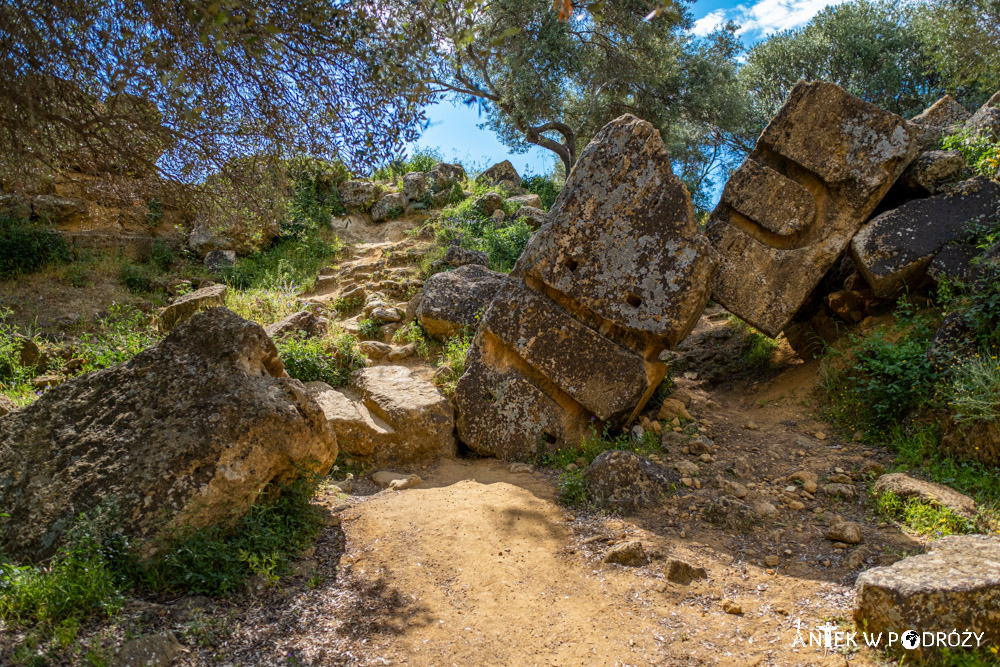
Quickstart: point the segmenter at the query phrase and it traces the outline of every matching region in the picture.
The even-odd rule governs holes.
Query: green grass
[[[344,246],[334,234],[325,232],[313,232],[304,235],[283,237],[267,249],[249,257],[241,258],[235,266],[226,268],[221,275],[230,288],[245,291],[256,289],[270,289],[289,293],[306,291],[312,287],[321,269],[332,264]]]
[[[276,342],[277,349],[289,375],[304,382],[321,381],[335,387],[346,385],[351,371],[366,365],[367,359],[360,349],[358,339],[345,332],[340,332],[324,338],[297,336],[287,336]]]
[[[416,354],[425,360],[429,358],[436,344],[427,334],[422,325],[418,321],[413,321],[408,323],[396,331],[393,335],[393,342],[401,344],[415,343]]]
[[[1000,178],[1000,142],[994,142],[983,136],[975,136],[964,130],[955,134],[944,137],[941,144],[945,150],[959,150],[975,174],[995,179]]]
[[[977,532],[976,522],[958,515],[948,508],[940,507],[928,502],[913,498],[905,500],[887,490],[874,499],[879,512],[888,518],[899,521],[911,531],[919,535],[936,538],[956,534],[965,534]]]
[[[382,338],[382,325],[379,321],[369,318],[363,318],[358,321],[359,337],[365,340],[374,340]]]
[[[447,340],[442,349],[442,353],[437,365],[438,369],[444,368],[448,369],[435,375],[435,381],[446,395],[450,396],[454,393],[457,382],[465,371],[468,352],[472,341],[472,333],[468,332],[453,337]]]

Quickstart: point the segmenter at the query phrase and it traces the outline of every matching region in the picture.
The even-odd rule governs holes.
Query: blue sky
[[[462,161],[466,166],[483,168],[508,158],[520,173],[547,173],[553,166],[556,157],[548,151],[535,148],[524,154],[511,154],[508,148],[499,142],[491,131],[477,127],[482,121],[476,106],[466,106],[458,102],[444,101],[428,108],[429,126],[413,146],[439,149],[447,161]],[[693,30],[696,35],[707,35],[719,24],[731,19],[741,25],[740,37],[749,45],[777,31],[800,27],[826,6],[837,4],[843,0],[697,0],[692,7],[692,14],[696,22]]]

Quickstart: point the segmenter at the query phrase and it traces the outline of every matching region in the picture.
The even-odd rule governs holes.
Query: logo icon
[[[920,646],[920,637],[919,633],[911,629],[902,634],[901,643],[906,650],[912,650]]]

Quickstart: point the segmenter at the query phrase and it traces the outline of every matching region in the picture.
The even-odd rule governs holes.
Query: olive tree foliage
[[[947,91],[970,107],[981,104],[1000,88],[1000,0],[929,0],[916,5],[913,14],[913,24],[925,52]]]
[[[424,101],[410,75],[404,41],[393,18],[371,11],[368,4],[334,0],[5,0],[0,6],[0,167],[7,190],[40,173],[70,169],[129,176],[154,175],[170,183],[192,185],[222,174],[252,187],[265,165],[297,153],[342,159],[362,170],[387,160],[417,135]]]
[[[524,151],[534,144],[554,153],[566,171],[571,169],[586,142],[606,123],[627,112],[652,122],[659,129],[682,175],[694,190],[703,187],[719,165],[724,137],[715,129],[730,124],[727,114],[737,114],[731,95],[736,82],[735,53],[740,49],[731,29],[718,31],[710,40],[694,41],[689,34],[688,1],[608,0],[553,7],[551,0],[484,0],[472,4],[466,0],[386,0],[387,12],[408,17],[415,40],[426,46],[428,56],[420,73],[430,94],[479,105],[485,124],[511,149]]]
[[[940,76],[933,72],[910,19],[910,8],[903,4],[884,0],[857,0],[824,8],[803,28],[778,33],[751,47],[739,75],[754,115],[746,135],[755,137],[777,111],[799,79],[832,81],[855,95],[905,117],[916,115],[943,94]]]

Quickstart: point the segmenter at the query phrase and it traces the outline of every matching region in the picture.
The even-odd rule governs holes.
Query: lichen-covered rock
[[[447,250],[440,260],[438,260],[433,264],[436,266],[448,265],[457,268],[467,265],[478,265],[484,267],[488,267],[489,263],[489,257],[485,252],[463,248],[459,245],[453,244]]]
[[[624,424],[643,406],[666,372],[658,354],[683,339],[704,309],[715,268],[714,257],[706,239],[698,233],[690,198],[683,184],[671,172],[669,157],[656,129],[648,123],[627,114],[604,127],[582,153],[546,223],[531,240],[504,287],[486,311],[455,394],[460,438],[475,451],[512,460],[576,444],[587,429]]]
[[[910,190],[923,196],[938,194],[947,185],[959,179],[967,165],[960,151],[954,150],[948,151],[936,150],[920,153],[900,177],[900,184]]]
[[[1000,90],[981,107],[972,116],[967,122],[966,126],[969,131],[976,135],[985,137],[991,140],[996,140],[1000,139]]]
[[[542,209],[542,203],[541,198],[539,195],[532,193],[513,196],[506,200],[510,203],[519,204],[523,207],[531,207],[539,209]]]
[[[366,211],[371,209],[378,200],[381,193],[381,187],[375,183],[363,180],[347,180],[338,187],[341,204],[349,211]]]
[[[303,468],[326,474],[337,456],[337,443],[320,409],[299,381],[288,378],[272,341],[261,327],[219,307],[196,314],[161,341],[122,365],[77,377],[48,391],[30,405],[0,419],[0,504],[10,516],[0,537],[4,551],[17,559],[37,560],[52,554],[75,516],[112,501],[123,519],[122,528],[152,550],[156,544],[147,541],[181,527],[198,528],[230,521],[242,515],[269,483],[292,481]]]
[[[911,123],[853,96],[834,84],[821,82],[799,82],[761,135],[753,152],[730,179],[711,218],[707,234],[720,256],[720,267],[713,289],[713,299],[769,336],[776,336],[785,328],[916,153],[917,145]]]
[[[159,317],[159,327],[161,331],[167,332],[199,311],[211,308],[224,306],[227,289],[225,285],[216,284],[205,287],[177,298],[163,310]]]
[[[492,216],[497,211],[502,211],[504,200],[503,196],[496,192],[487,192],[477,198],[473,203],[473,207],[486,216]]]
[[[225,269],[234,266],[237,260],[237,253],[233,250],[211,250],[204,256],[203,265],[208,271],[214,275],[218,275]]]
[[[454,412],[447,398],[432,384],[414,374],[410,369],[400,366],[379,366],[353,371],[347,387],[333,388],[321,382],[311,382],[306,387],[323,409],[343,451],[372,459],[378,464],[418,462],[455,454]]]
[[[533,229],[538,229],[548,221],[548,215],[544,210],[530,206],[523,206],[516,211],[513,217],[516,219],[523,219],[527,225]]]
[[[454,336],[465,330],[474,330],[478,324],[478,319],[502,286],[506,276],[476,264],[466,264],[454,270],[435,274],[426,281],[423,288],[423,297],[416,311],[416,317],[430,336],[443,340]]]
[[[974,499],[949,487],[929,481],[917,479],[902,473],[888,473],[880,476],[876,481],[873,491],[876,496],[889,492],[904,500],[914,499],[950,510],[956,514],[967,519],[974,519],[977,513]]]
[[[12,400],[6,397],[7,396],[0,395],[0,417],[4,417],[12,412],[17,409],[17,407]]]
[[[889,566],[872,568],[861,573],[856,580],[856,606],[853,618],[870,633],[895,632],[911,629],[921,632],[962,632],[985,633],[980,646],[990,646],[1000,643],[1000,537],[981,535],[946,536],[930,543],[928,553],[908,557]]]
[[[466,179],[466,174],[464,168],[459,164],[439,163],[427,173],[427,180],[432,191],[437,192],[445,191],[460,183]]]
[[[948,244],[938,252],[927,268],[927,275],[936,282],[946,279],[966,282],[973,274],[972,261],[977,254],[977,249],[970,245],[962,243]]]
[[[492,166],[480,174],[477,178],[477,182],[485,183],[502,186],[507,192],[517,193],[521,191],[521,179],[513,165],[508,159]]]
[[[978,177],[958,184],[941,195],[911,201],[876,217],[859,231],[851,243],[851,255],[857,267],[876,295],[885,298],[891,297],[906,287],[917,287],[924,278],[926,269],[937,252],[945,245],[963,239],[970,227],[994,223],[1000,215],[1000,184],[986,178]]]
[[[427,175],[423,172],[408,172],[403,177],[403,193],[409,201],[418,201],[428,193],[429,189]]]
[[[391,193],[381,196],[371,210],[371,217],[374,222],[378,223],[383,222],[399,217],[405,212],[408,201],[406,195],[402,193]]]
[[[664,496],[670,492],[678,480],[677,476],[669,469],[632,452],[620,451],[606,451],[597,456],[584,472],[584,476],[589,498],[600,505],[622,512],[633,513],[643,508],[655,505],[661,502]]]
[[[950,95],[946,95],[910,121],[917,126],[918,138],[921,148],[929,148],[938,142],[943,135],[959,129],[969,118],[971,114]]]
[[[280,321],[269,325],[265,330],[271,338],[279,338],[290,335],[301,335],[309,337],[320,337],[327,333],[329,326],[329,321],[325,318],[317,315],[310,311],[303,310],[292,314]]]

